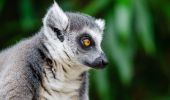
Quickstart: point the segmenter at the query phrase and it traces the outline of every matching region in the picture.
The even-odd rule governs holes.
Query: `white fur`
[[[70,80],[66,79],[62,80],[61,77],[61,75],[65,75],[62,69],[56,69],[59,70],[56,73],[56,74],[59,73],[56,78],[58,79],[56,79],[52,78],[51,72],[46,70],[47,74],[47,78],[45,78],[44,83],[44,85],[49,92],[50,90],[50,94],[53,94],[51,95],[50,95],[45,91],[42,92],[42,96],[48,98],[50,100],[79,100],[77,99],[71,99],[76,96],[77,98],[79,94],[79,91],[75,91],[78,90],[80,88],[81,82],[82,81],[74,80]],[[57,66],[57,68],[60,68],[58,67],[62,68],[60,67],[62,66]],[[75,74],[73,73],[72,73],[73,75]],[[57,91],[59,92],[54,92]],[[71,77],[70,75],[69,77]]]
[[[105,25],[105,21],[102,19],[96,19],[95,21],[98,26],[99,26],[101,30],[104,30]]]
[[[47,13],[43,20],[44,27],[45,26],[47,26],[48,17],[49,19],[51,17],[54,22],[55,20],[56,25],[55,23],[55,27],[61,30],[65,30],[68,24],[68,17],[66,15],[58,5],[55,1],[54,3]]]

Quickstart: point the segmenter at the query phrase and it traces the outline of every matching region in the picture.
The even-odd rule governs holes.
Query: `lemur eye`
[[[87,50],[94,46],[94,42],[92,38],[90,38],[92,37],[87,34],[82,34],[84,35],[80,36],[79,42],[82,48]]]
[[[85,37],[86,38],[83,38],[81,42],[82,42],[83,46],[87,47],[91,45],[91,40],[89,38]]]

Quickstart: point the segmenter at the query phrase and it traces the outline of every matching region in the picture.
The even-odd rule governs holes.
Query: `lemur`
[[[97,69],[102,68],[109,62],[101,48],[101,44],[103,32],[105,25],[105,21],[102,19],[96,19],[88,15],[80,13],[64,12],[55,1],[49,9],[48,9],[47,13],[43,19],[43,25],[38,33],[28,38],[21,41],[15,45],[2,51],[0,54],[0,100],[89,100],[88,91],[88,70],[93,68]]]

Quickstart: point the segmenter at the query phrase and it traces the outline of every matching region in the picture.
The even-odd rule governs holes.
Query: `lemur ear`
[[[95,21],[97,25],[98,25],[101,30],[104,30],[105,26],[105,20],[101,19],[96,19]]]
[[[68,17],[66,15],[56,2],[54,0],[54,3],[50,8],[44,18],[43,21],[44,26],[57,28],[57,29],[61,31],[62,30],[66,30],[66,29],[68,25]]]

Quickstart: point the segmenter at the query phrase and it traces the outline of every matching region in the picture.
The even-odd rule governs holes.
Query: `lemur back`
[[[39,32],[33,36],[29,38],[23,40],[11,47],[2,51],[0,54],[0,100],[88,100],[88,78],[87,71],[92,68],[103,68],[103,66],[107,64],[107,60],[102,50],[100,45],[102,40],[102,36],[104,28],[104,21],[100,19],[96,19],[88,15],[83,14],[79,13],[72,13],[68,12],[64,13],[58,5],[59,4],[55,3],[49,8],[46,15],[43,20],[43,25]]]

